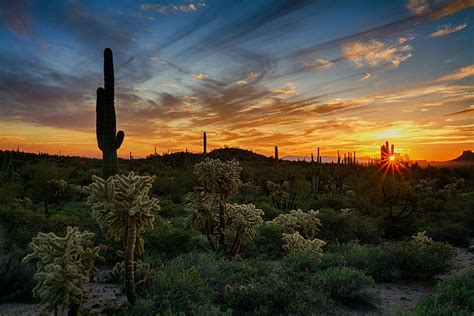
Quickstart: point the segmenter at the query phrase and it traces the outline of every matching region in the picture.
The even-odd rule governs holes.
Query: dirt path
[[[87,312],[88,314],[97,315],[103,314],[109,312],[109,314],[127,307],[127,302],[125,297],[115,285],[105,284],[91,282],[86,285],[86,295],[82,304],[81,305],[81,312]],[[0,307],[0,315],[28,316],[51,315],[55,314],[46,312],[43,305],[37,304],[2,304]],[[57,314],[63,316],[67,316],[67,310],[62,313]]]
[[[358,308],[354,310],[346,308],[341,308],[337,314],[346,315],[396,315],[396,312],[402,309],[412,309],[433,292],[435,287],[430,285],[418,283],[397,284],[393,283],[376,283],[370,291],[372,293],[378,294],[381,300],[380,304],[377,309],[369,310],[362,308]],[[470,268],[474,267],[474,253],[467,252],[467,250],[462,248],[456,248],[456,255],[454,259],[454,267],[450,272],[437,277],[438,280],[443,280],[467,272]]]

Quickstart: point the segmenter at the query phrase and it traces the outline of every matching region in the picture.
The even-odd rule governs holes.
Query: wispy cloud
[[[192,76],[197,79],[201,80],[210,79],[210,76],[204,73],[195,73],[197,74],[193,74]]]
[[[199,9],[206,7],[206,3],[202,1],[198,2],[185,4],[172,4],[164,5],[153,3],[145,3],[140,5],[140,9],[143,11],[155,11],[161,14],[175,13],[188,13],[197,11]]]
[[[376,40],[373,40],[368,42],[350,42],[343,45],[342,50],[344,57],[354,63],[359,68],[366,66],[373,68],[377,68],[385,70],[390,70],[398,68],[400,64],[412,56],[412,46],[408,45],[399,46],[395,45],[386,44]]]
[[[459,69],[453,72],[443,76],[437,79],[436,82],[453,81],[460,80],[474,75],[474,64]]]
[[[441,25],[443,26],[438,27],[437,31],[436,31],[429,35],[430,38],[438,37],[446,35],[459,31],[463,29],[467,26],[467,22],[465,22],[465,23],[453,26],[449,24]]]
[[[425,14],[430,12],[430,5],[428,0],[409,0],[407,4],[407,7],[412,14],[418,15]]]
[[[332,62],[329,60],[322,58],[316,58],[314,59],[306,62],[304,63],[308,66],[307,67],[315,69],[329,69],[333,67],[334,66],[334,62]]]

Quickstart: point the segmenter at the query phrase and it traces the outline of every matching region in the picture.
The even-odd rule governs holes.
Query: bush
[[[0,212],[0,225],[3,229],[6,239],[3,246],[5,251],[9,251],[13,249],[25,249],[33,237],[46,225],[47,221],[43,214],[39,214],[26,210],[15,204],[10,204],[6,205],[1,205]]]
[[[319,217],[322,224],[319,238],[328,242],[333,242],[337,241],[342,242],[346,242],[352,240],[359,240],[365,243],[381,243],[381,233],[375,224],[373,219],[367,216],[363,216],[359,212],[355,211],[342,212],[331,209],[324,209],[320,211]]]
[[[33,277],[35,270],[35,266],[32,264],[21,264],[21,258],[27,253],[23,251],[16,252],[3,256],[0,260],[0,303],[24,302],[28,302],[32,300],[32,291],[35,285]]]
[[[327,291],[329,296],[335,300],[343,302],[357,298],[367,298],[369,297],[365,290],[374,284],[374,281],[371,277],[367,276],[362,272],[353,268],[345,267],[334,267],[320,272],[314,277],[312,281],[318,283],[323,284],[324,289]]]
[[[436,275],[448,271],[451,266],[451,260],[454,256],[455,252],[453,248],[447,244],[436,242],[429,244],[424,244],[411,240],[412,241],[390,242],[375,246],[362,245],[352,242],[343,244],[339,244],[329,247],[329,251],[342,254],[346,258],[348,265],[355,268],[363,271],[378,281],[395,281],[399,280],[424,281],[431,279]]]
[[[279,228],[272,225],[264,224],[259,228],[257,233],[256,238],[243,249],[242,254],[243,257],[256,257],[260,256],[266,257],[270,259],[281,259],[285,253],[283,247],[284,241],[283,243],[282,237],[283,231]]]
[[[463,275],[446,280],[438,284],[434,293],[417,306],[413,312],[406,312],[405,315],[430,315],[434,316],[451,315],[474,315],[474,270],[471,270]]]
[[[208,286],[208,282],[199,272],[195,267],[186,268],[183,264],[176,264],[179,263],[175,260],[168,264],[164,264],[156,269],[153,277],[150,283],[140,296],[141,296],[133,308],[132,314],[137,315],[147,315],[156,313],[156,311],[168,311],[168,313],[182,313],[187,315],[193,314],[204,305],[212,305],[216,298],[216,293]]]
[[[413,241],[405,241],[403,242],[394,243],[389,245],[388,249],[391,253],[392,260],[395,267],[398,271],[399,276],[401,279],[422,281],[431,279],[437,274],[443,273],[449,271],[451,264],[451,260],[455,255],[455,250],[447,244],[438,242],[434,242],[431,244],[424,244]]]

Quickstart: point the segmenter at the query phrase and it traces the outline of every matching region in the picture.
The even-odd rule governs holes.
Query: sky
[[[95,115],[96,89],[103,85],[103,49],[109,46],[114,52],[117,128],[125,131],[125,140],[118,153],[125,158],[131,151],[135,157],[145,157],[157,149],[158,153],[181,151],[202,152],[202,131],[207,132],[208,150],[225,146],[247,149],[270,156],[278,144],[280,157],[291,155],[308,156],[319,147],[323,156],[334,156],[338,151],[357,151],[359,157],[377,157],[385,140],[395,144],[395,150],[413,159],[448,160],[460,155],[463,150],[474,149],[474,2],[470,0],[318,1],[292,0],[228,1],[224,0],[168,1],[22,1],[0,0],[0,149],[16,149],[31,152],[100,157],[95,134]]]

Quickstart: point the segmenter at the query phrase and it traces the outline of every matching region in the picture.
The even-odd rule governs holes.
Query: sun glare
[[[389,159],[391,160],[389,161],[393,161],[392,162],[396,160],[396,157],[392,155],[391,155]]]

